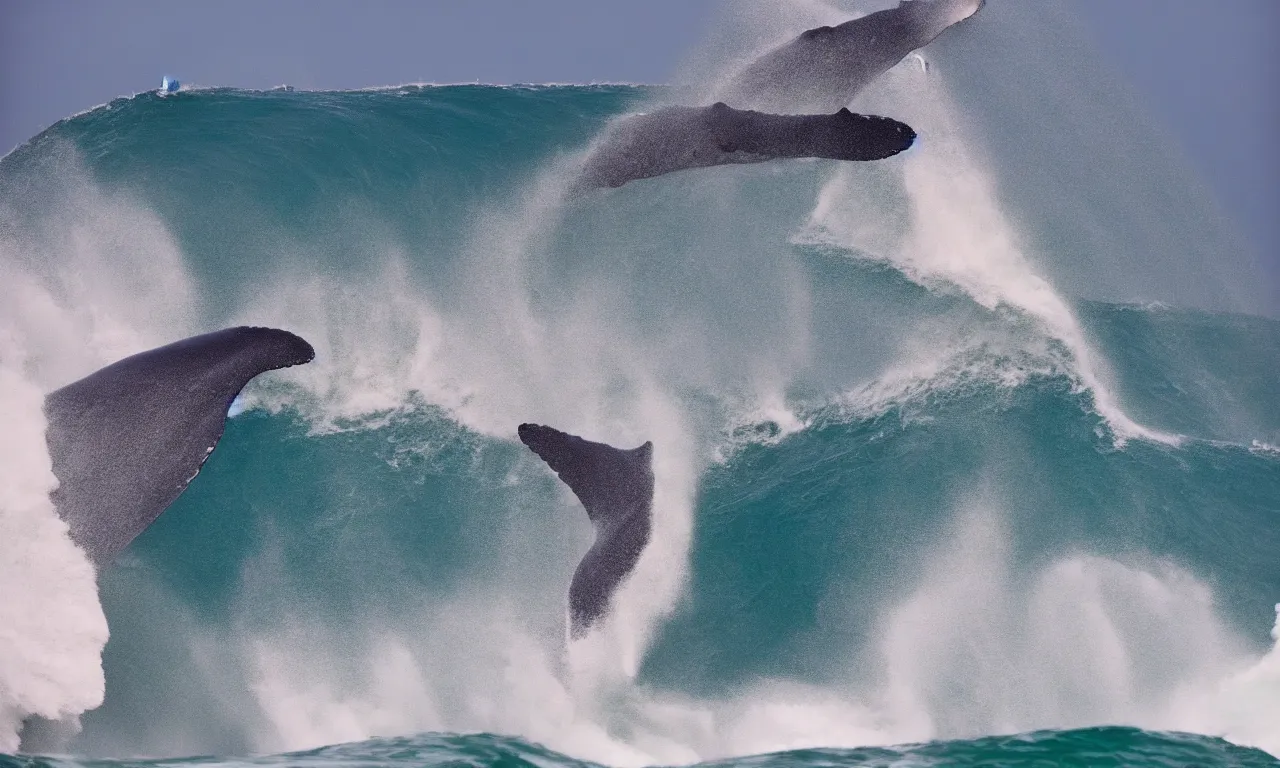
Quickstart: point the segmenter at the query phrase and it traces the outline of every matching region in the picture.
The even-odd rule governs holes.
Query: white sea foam
[[[0,412],[5,426],[0,459],[0,751],[16,752],[22,720],[32,714],[51,720],[70,720],[101,703],[105,689],[100,654],[107,638],[107,626],[98,598],[95,572],[83,552],[72,543],[47,494],[57,485],[45,444],[44,395],[120,356],[140,350],[182,326],[193,296],[172,239],[155,216],[122,196],[108,196],[86,179],[70,151],[46,178],[57,191],[49,201],[43,230],[17,225],[18,211],[0,208],[0,221],[10,223],[0,244]]]
[[[1256,439],[1251,442],[1250,452],[1275,455],[1280,455],[1280,446]]]
[[[919,588],[903,603],[887,612],[881,646],[887,677],[884,690],[892,721],[916,724],[928,738],[966,737],[983,734],[1125,723],[1155,730],[1179,729],[1218,735],[1275,751],[1277,746],[1261,723],[1274,723],[1280,714],[1280,699],[1275,698],[1274,652],[1259,661],[1250,656],[1245,643],[1219,617],[1210,589],[1186,571],[1167,563],[1136,565],[1084,554],[1065,554],[1028,578],[1013,571],[999,505],[988,497],[966,502],[936,556],[930,557]],[[1232,692],[1246,694],[1239,707],[1224,709],[1221,705]]]
[[[1262,658],[1239,661],[1233,671],[1207,683],[1185,687],[1177,693],[1171,706],[1173,713],[1163,727],[1217,735],[1233,742],[1262,749],[1280,758],[1280,730],[1275,726],[1280,720],[1280,604],[1277,604],[1277,624],[1271,634],[1275,644]]]
[[[11,331],[0,330],[0,415],[3,419],[5,439],[0,442],[0,752],[17,752],[23,720],[34,714],[53,721],[73,717],[102,703],[105,685],[99,656],[108,636],[105,618],[98,603],[95,572],[83,552],[72,543],[47,494],[57,485],[44,444],[43,392],[26,377],[23,346]]]

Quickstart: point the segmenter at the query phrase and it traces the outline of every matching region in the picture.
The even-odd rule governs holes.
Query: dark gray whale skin
[[[265,371],[306,363],[314,359],[314,350],[306,341],[287,331],[268,328],[238,327],[197,336],[123,359],[46,396],[44,408],[48,423],[46,438],[58,487],[50,495],[72,538],[99,569],[108,564],[186,489],[222,436],[229,407],[244,385]]]
[[[756,163],[785,158],[821,158],[852,161],[869,161],[887,158],[909,148],[917,136],[908,125],[888,118],[853,114],[846,109],[827,115],[777,115],[733,109],[721,102],[708,107],[675,106],[621,119],[607,130],[601,144],[587,157],[579,182],[580,188],[617,187],[634,180],[654,177],[675,171],[728,164]]]
[[[722,94],[722,100],[735,107],[766,110],[772,112],[829,112],[847,105],[863,87],[917,49],[927,45],[951,25],[970,17],[981,9],[986,0],[904,0],[897,7],[869,14],[833,27],[827,26],[808,30],[792,41],[760,57],[734,78]]]
[[[569,589],[570,637],[581,638],[608,610],[615,591],[634,567],[650,538],[654,484],[651,441],[635,449],[625,450],[594,442],[541,425],[521,424],[518,428],[519,439],[547,463],[569,487],[582,504],[596,531],[596,540],[576,569]]]

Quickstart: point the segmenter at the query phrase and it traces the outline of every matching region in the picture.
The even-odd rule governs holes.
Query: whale
[[[43,407],[47,422],[46,441],[58,486],[49,495],[71,538],[99,570],[106,566],[169,507],[193,481],[221,438],[232,402],[250,380],[267,371],[308,363],[314,359],[314,349],[303,339],[285,330],[257,327],[236,327],[196,336],[122,359],[47,395]]]
[[[595,541],[576,568],[569,587],[569,628],[571,639],[581,639],[608,613],[617,590],[631,572],[650,539],[654,488],[652,465],[653,444],[649,441],[634,449],[622,449],[569,434],[547,426],[525,423],[518,426],[518,438],[548,465],[570,489],[582,505],[595,530]]]
[[[866,85],[916,50],[930,43],[949,27],[973,16],[983,7],[985,0],[904,0],[896,7],[880,11],[834,26],[825,26],[807,30],[791,41],[762,55],[731,79],[719,98],[734,107],[786,113],[797,112],[829,112],[849,104]]]
[[[907,124],[885,117],[855,114],[844,108],[827,115],[781,115],[734,109],[721,101],[706,107],[674,106],[622,118],[609,127],[584,162],[577,185],[578,192],[586,188],[619,187],[629,182],[684,170],[731,164],[757,163],[786,158],[820,158],[849,161],[869,161],[885,159],[910,148],[917,135]]]

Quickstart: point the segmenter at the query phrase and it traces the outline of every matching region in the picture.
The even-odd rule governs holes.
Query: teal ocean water
[[[859,108],[905,118],[923,137],[918,148],[881,164],[794,162],[683,173],[580,196],[567,195],[575,161],[612,117],[682,93],[638,86],[411,86],[343,93],[206,89],[125,97],[58,123],[0,161],[0,407],[13,436],[0,486],[0,766],[361,765],[1159,766],[1276,764],[1280,749],[1280,325],[1273,305],[1237,301],[1232,240],[1207,204],[1168,180],[1180,178],[1157,146],[1121,145],[1143,176],[1095,163],[1096,184],[1065,154],[1044,157],[1052,183],[1015,164],[1059,125],[1042,128],[1005,155],[993,151],[989,115],[1012,107],[974,85],[976,40],[942,47],[928,73],[904,63]],[[188,491],[94,585],[53,523],[38,397],[125,354],[239,322],[295,330],[317,348],[315,363],[259,378],[245,392],[224,438]],[[566,587],[592,531],[570,493],[515,438],[521,421],[539,422],[624,447],[655,441],[655,535],[602,628],[580,641],[566,639]]]

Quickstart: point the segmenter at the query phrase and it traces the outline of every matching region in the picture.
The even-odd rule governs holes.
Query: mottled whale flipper
[[[569,593],[571,637],[579,638],[607,612],[614,592],[634,567],[650,537],[654,479],[652,468],[652,442],[627,451],[587,440],[544,426],[524,423],[517,428],[520,439],[552,468],[580,500],[596,530],[596,540],[575,571]]]
[[[60,515],[69,525],[71,537],[100,569],[108,563],[184,492],[220,439],[231,403],[248,381],[266,371],[307,363],[314,359],[314,349],[293,333],[269,328],[238,327],[194,337],[126,358],[48,395],[43,406],[48,422],[46,437],[58,488],[50,495]]]
[[[914,51],[928,44],[949,27],[974,15],[983,7],[985,0],[904,0],[897,7],[872,13],[836,26],[826,26],[808,30],[793,40],[755,60],[733,79],[723,94],[724,100],[736,107],[782,112],[827,112],[848,104],[866,85]]]
[[[809,115],[781,115],[733,109],[721,101],[707,107],[668,107],[651,113],[629,116],[612,125],[584,164],[578,187],[618,187],[628,182],[682,170],[732,164],[756,163],[779,159],[818,158],[852,161],[882,160],[908,149],[917,137],[911,126],[889,118],[854,114],[843,108],[833,114]]]

